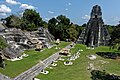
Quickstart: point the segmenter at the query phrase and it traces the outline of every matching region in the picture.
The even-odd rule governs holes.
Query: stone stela
[[[81,36],[80,34],[78,41],[77,39],[77,43],[84,44],[88,46],[89,47],[95,47],[102,46],[106,46],[110,43],[108,43],[110,38],[110,36],[106,27],[105,25],[104,27],[104,23],[102,17],[101,7],[97,5],[93,6],[93,8],[91,14],[90,19],[87,24],[87,25],[83,31],[82,30]]]

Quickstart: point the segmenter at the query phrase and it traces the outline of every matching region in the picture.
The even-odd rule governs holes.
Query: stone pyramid
[[[102,17],[101,7],[97,5],[93,6],[93,8],[91,14],[90,19],[87,24],[87,25],[83,31],[82,32],[77,41],[77,43],[84,44],[90,47],[106,46],[110,43],[109,42],[110,36],[106,27],[105,25],[104,27],[104,23]]]

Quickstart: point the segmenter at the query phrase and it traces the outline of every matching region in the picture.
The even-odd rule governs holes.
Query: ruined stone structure
[[[42,28],[44,27],[39,27],[38,30],[40,30],[36,33],[38,34],[38,38],[44,45],[42,46],[47,47],[48,47],[48,48],[52,46],[50,45],[52,44],[48,43],[54,41],[54,36],[49,33],[48,29]]]
[[[0,23],[0,32],[2,32],[6,29],[5,28],[1,22]]]
[[[93,8],[91,14],[90,19],[87,24],[86,28],[82,31],[81,35],[80,35],[78,40],[77,43],[84,44],[90,47],[105,46],[107,46],[109,43],[110,36],[106,27],[105,25],[104,27],[104,23],[102,18],[102,14],[100,6],[97,5],[93,6]]]
[[[29,32],[27,31],[23,31],[20,29],[12,28],[8,28],[3,31],[5,32],[1,32],[0,35],[1,36],[5,39],[7,44],[9,44],[7,45],[9,46],[4,49],[3,50],[4,56],[6,56],[8,58],[13,59],[17,57],[17,58],[20,57],[22,52],[27,49],[35,49],[37,44],[37,46],[40,46],[42,43],[43,47],[47,47],[48,48],[52,47],[52,44],[50,42],[54,40],[54,38],[48,31],[48,30],[41,27],[41,31],[39,28],[38,31]]]

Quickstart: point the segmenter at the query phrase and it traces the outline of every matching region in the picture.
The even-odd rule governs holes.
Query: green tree
[[[111,35],[114,30],[116,26],[106,25],[105,25],[107,28],[110,35]]]
[[[48,29],[53,36],[55,36],[55,39],[58,39],[59,38],[60,40],[64,40],[68,39],[72,41],[74,41],[78,38],[79,34],[81,31],[81,27],[75,24],[71,23],[70,24],[70,19],[65,16],[61,15],[58,16],[58,17],[50,19],[48,22]]]
[[[120,31],[120,25],[117,25],[113,30],[111,33],[111,36],[110,45],[113,49],[116,48],[119,50],[120,44],[120,33],[119,35]]]
[[[48,28],[48,23],[44,21],[43,20],[42,25],[44,28]]]
[[[15,15],[11,15],[9,16],[5,19],[6,21],[6,26],[11,28],[15,27],[13,28],[19,28],[20,26],[21,19],[17,16]]]
[[[56,35],[57,37],[56,31],[57,33],[56,29],[58,29],[56,27],[58,22],[57,21],[55,18],[53,18],[49,20],[48,23],[48,29],[53,36],[55,36],[56,40],[57,39]]]
[[[2,37],[0,35],[0,49],[5,49],[3,48],[7,47],[6,40]]]
[[[76,30],[76,26],[73,24],[70,26],[71,27],[67,29],[67,33],[69,34],[69,39],[72,41],[76,41],[78,37],[79,33],[80,32]]]
[[[58,38],[61,40],[64,40],[68,37],[66,29],[67,30],[69,27],[70,23],[70,19],[65,16],[61,15],[56,18],[53,18],[48,21],[48,28],[51,34],[55,36],[55,39],[59,39]]]
[[[58,24],[63,23],[61,24],[68,25],[70,24],[70,19],[65,16],[61,15],[56,18],[58,22]]]
[[[87,25],[85,22],[82,26],[82,27],[86,27]]]
[[[47,22],[43,21],[38,12],[35,11],[37,10],[28,9],[27,8],[24,12],[22,17],[19,17],[15,15],[11,15],[4,19],[0,19],[2,20],[6,20],[6,26],[10,28],[19,28],[23,30],[34,31],[38,29],[38,27],[41,27],[48,28],[48,26]]]
[[[32,31],[37,30],[37,28],[35,24],[33,23],[29,24],[28,23],[27,29],[28,31]]]
[[[42,25],[43,21],[39,14],[40,13],[38,13],[34,10],[30,9],[26,9],[24,13],[23,14],[21,25],[22,29],[32,30],[36,30],[38,27],[43,25],[43,23]]]

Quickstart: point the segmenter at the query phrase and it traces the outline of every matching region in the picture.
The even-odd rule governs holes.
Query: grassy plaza
[[[71,49],[71,53],[73,54],[77,52],[79,50],[77,49],[82,49],[83,51],[80,56],[77,60],[73,61],[73,65],[71,65],[67,66],[62,63],[65,61],[59,61],[56,63],[57,65],[56,67],[52,67],[54,68],[52,69],[47,68],[46,70],[50,72],[49,73],[45,75],[46,74],[41,74],[38,76],[36,77],[42,80],[91,80],[91,76],[90,72],[92,71],[88,70],[87,69],[87,68],[89,64],[87,63],[94,63],[95,68],[102,71],[103,70],[104,70],[109,73],[113,73],[119,75],[120,75],[119,69],[120,65],[118,64],[120,64],[120,60],[105,59],[95,54],[95,52],[112,52],[115,50],[109,50],[109,47],[102,46],[98,47],[93,50],[90,50],[86,49],[86,46],[78,44],[74,47],[76,48]],[[90,60],[85,56],[90,55],[92,55],[90,54],[98,56],[97,57],[97,59],[95,60]],[[102,65],[100,61],[103,61],[110,62]],[[65,59],[67,59],[66,56]]]
[[[41,52],[40,52],[33,50],[28,50],[23,53],[30,55],[27,57],[26,57],[19,61],[13,61],[15,62],[9,61],[5,60],[7,61],[5,61],[6,65],[5,69],[1,68],[0,67],[0,72],[6,75],[11,77],[15,77],[21,73],[27,70],[39,62],[39,60],[44,60],[45,59],[56,52],[63,48],[69,44],[71,43],[68,42],[62,42],[57,46],[61,49],[55,49],[55,46],[50,49],[45,48],[45,50],[44,50]]]

